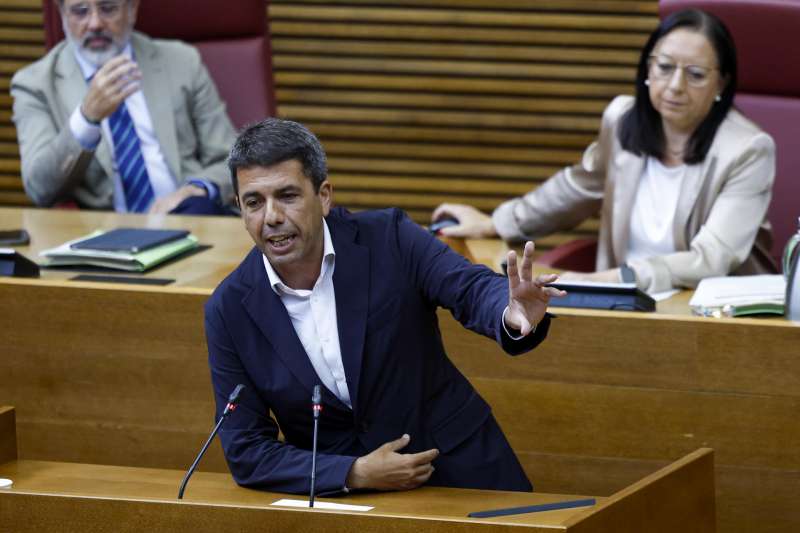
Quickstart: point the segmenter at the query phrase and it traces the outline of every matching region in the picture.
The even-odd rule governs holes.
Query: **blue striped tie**
[[[124,102],[122,102],[117,109],[109,118],[109,124],[113,141],[115,158],[122,183],[127,207],[130,212],[144,212],[150,205],[154,198],[154,194],[147,171],[141,149],[140,141],[134,127],[132,120]]]

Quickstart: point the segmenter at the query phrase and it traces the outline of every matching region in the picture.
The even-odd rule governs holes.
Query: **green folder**
[[[72,249],[72,245],[81,241],[101,235],[104,231],[98,230],[89,235],[65,243],[55,248],[42,251],[40,255],[46,259],[41,266],[94,266],[136,272],[143,272],[176,256],[198,247],[198,240],[193,234],[138,253],[116,252],[82,249]]]

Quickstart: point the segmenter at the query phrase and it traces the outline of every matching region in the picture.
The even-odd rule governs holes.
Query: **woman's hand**
[[[491,238],[497,236],[491,217],[471,206],[460,204],[449,204],[445,203],[437,207],[432,214],[432,220],[434,221],[445,218],[452,218],[457,220],[459,224],[441,229],[439,233],[444,236],[450,237],[471,238]]]

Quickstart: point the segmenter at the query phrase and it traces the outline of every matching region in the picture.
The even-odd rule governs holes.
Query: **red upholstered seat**
[[[712,13],[721,19],[732,33],[737,49],[739,68],[738,90],[735,105],[747,116],[772,135],[776,143],[777,170],[772,200],[768,213],[774,232],[772,254],[780,265],[780,257],[784,245],[797,228],[797,220],[800,215],[800,126],[800,69],[797,64],[800,53],[800,0],[660,0],[660,13],[662,18],[678,10],[696,8]]]
[[[177,39],[192,43],[198,48],[222,98],[226,102],[229,115],[236,128],[276,114],[266,0],[238,0],[229,3],[216,0],[141,0],[136,28],[153,37]],[[43,0],[46,45],[48,50],[64,37],[56,0]]]

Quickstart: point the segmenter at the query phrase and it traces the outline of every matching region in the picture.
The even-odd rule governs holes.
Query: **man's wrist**
[[[506,334],[511,340],[516,341],[523,339],[536,331],[536,326],[535,324],[527,335],[522,335],[521,331],[507,324],[506,319],[506,315],[509,310],[507,305],[503,312],[502,317],[502,323],[504,330]]]
[[[205,191],[205,195],[211,200],[215,200],[218,198],[219,194],[215,184],[202,179],[196,178],[191,178],[186,181],[186,185],[190,185],[202,190]]]
[[[69,128],[72,134],[82,149],[89,151],[95,150],[101,139],[101,128],[99,124],[94,124],[88,121],[82,112],[79,105],[72,114],[69,119]]]
[[[99,126],[101,122],[101,120],[100,119],[96,119],[88,115],[83,108],[82,104],[80,107],[79,105],[79,113],[80,111],[82,117],[90,124],[95,126]]]

